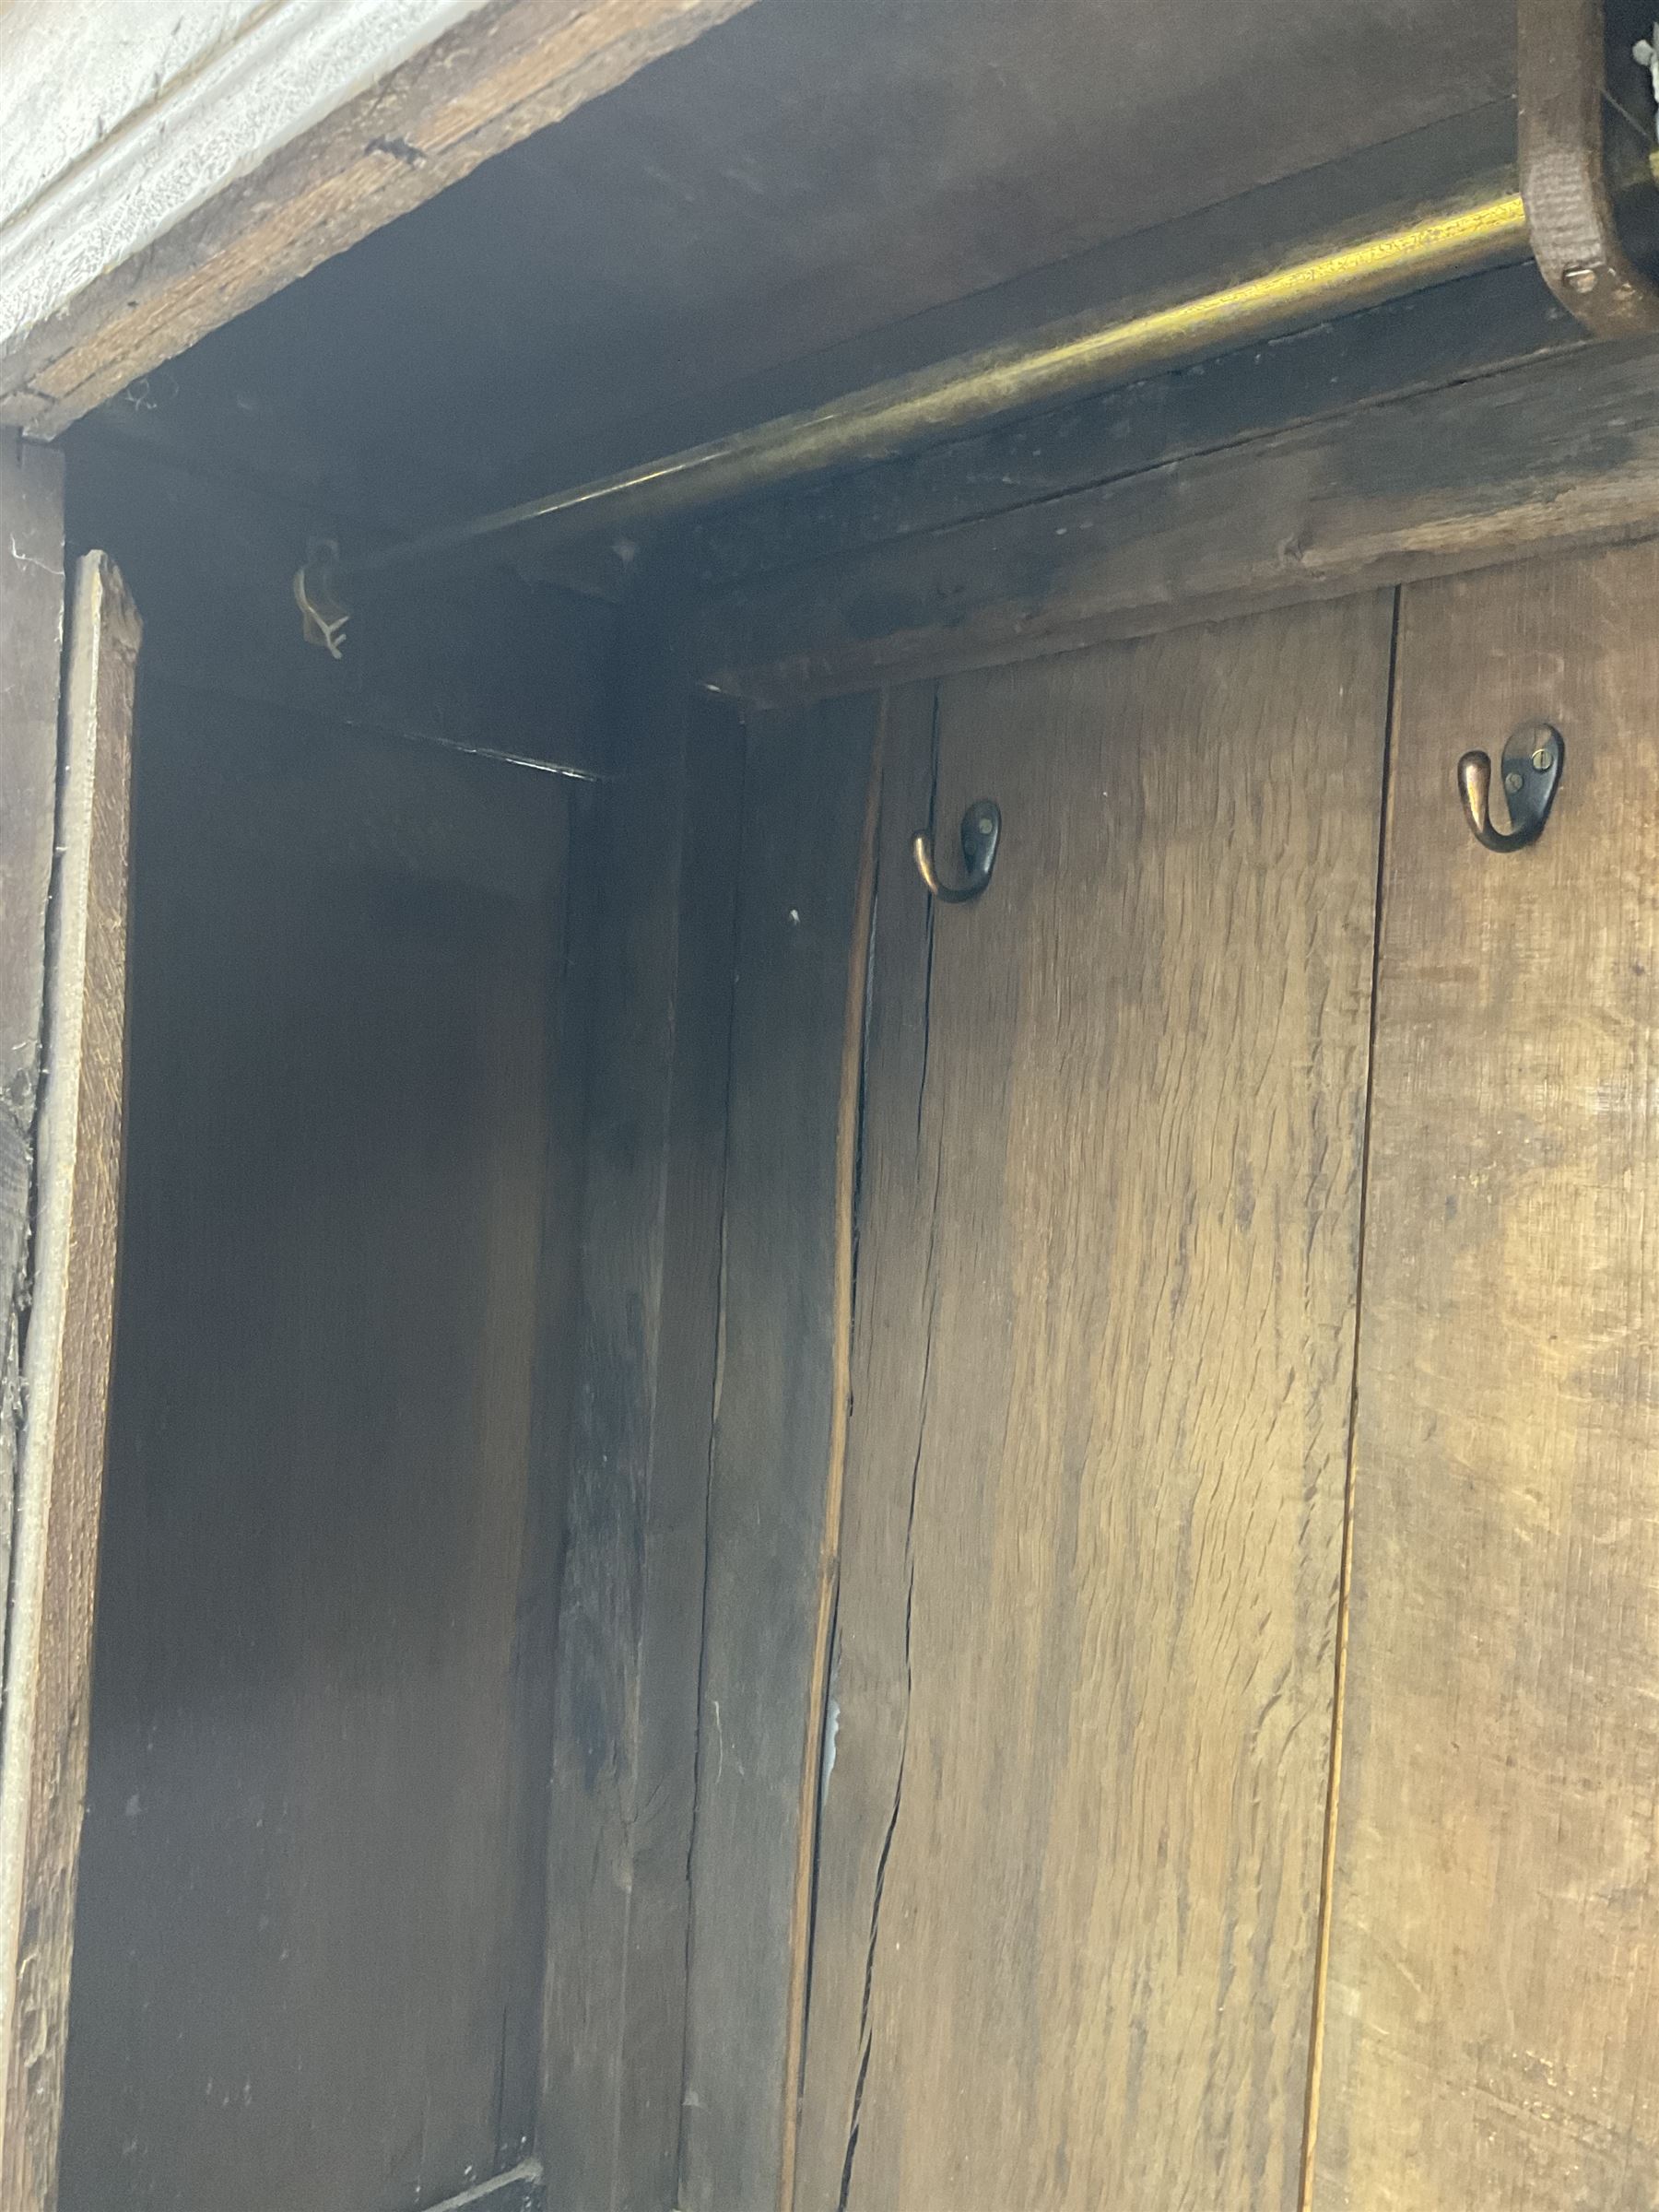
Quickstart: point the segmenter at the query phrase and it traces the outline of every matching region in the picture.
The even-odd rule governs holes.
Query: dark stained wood
[[[36,1115],[40,1085],[47,914],[57,794],[58,708],[65,606],[62,460],[50,450],[0,435],[0,1587],[7,1587],[21,1415],[21,1332],[28,1303]]]
[[[1493,372],[1535,355],[1589,343],[1528,265],[1515,265],[1437,288],[1271,342],[898,460],[806,484],[767,502],[714,511],[668,552],[704,589],[779,571],[1045,500],[1383,399]]]
[[[1484,567],[1540,547],[1598,543],[1659,529],[1659,366],[1650,350],[1589,347],[1432,393],[1411,395],[1024,509],[713,594],[703,610],[694,658],[700,672],[723,688],[755,700],[782,700],[863,688],[877,677],[984,665],[1100,637],[1135,635],[1292,600],[1344,594],[1367,583]]]
[[[520,1583],[550,1475],[534,1433],[538,1340],[569,1322],[536,1308],[549,1147],[574,1135],[550,1127],[549,1031],[563,901],[568,787],[555,781],[146,679],[139,702],[129,1179],[60,2203],[63,2212],[148,2203],[263,2212],[280,2201],[321,2212],[405,2212],[496,2173],[514,2053],[535,2023],[511,2017],[542,1915],[522,1927],[525,1669],[551,1664],[521,1632]]]
[[[342,0],[334,9],[260,9],[262,38],[203,100],[185,70],[182,100],[137,105],[112,147],[65,146],[56,179],[0,235],[0,418],[52,437],[140,374],[345,249],[736,11],[736,0],[485,0],[476,6],[396,7]],[[33,41],[19,78],[39,107],[57,91],[53,56]],[[155,24],[158,54],[173,26]],[[13,28],[0,21],[0,54]]]
[[[722,702],[691,699],[661,631],[632,637],[616,757],[629,779],[606,794],[595,858],[595,1004],[569,1507],[562,1573],[548,1866],[542,2142],[554,2212],[670,2212],[675,2198],[684,2040],[690,1856],[710,1445],[715,1383],[733,941],[742,782],[742,727]]]
[[[567,795],[565,863],[553,917],[555,956],[547,1016],[551,1049],[547,1085],[551,1135],[542,1202],[536,1291],[537,1327],[524,1537],[519,1569],[512,1675],[513,1737],[508,1752],[509,1826],[517,1858],[504,1918],[511,1935],[494,2163],[504,2170],[531,2154],[539,2142],[542,2109],[545,1954],[541,1938],[547,1920],[548,1850],[559,1605],[577,1360],[587,1099],[594,1039],[593,946],[598,794],[580,785]],[[522,2192],[524,2212],[544,2212],[539,2173]],[[507,2194],[500,2212],[519,2212],[519,2200]]]
[[[89,554],[76,568],[65,688],[63,766],[47,968],[47,1065],[39,1125],[36,1265],[24,1366],[25,1419],[17,1490],[0,1786],[0,2050],[5,2083],[0,2122],[0,2206],[16,2212],[54,2203],[82,1815],[116,1287],[125,1069],[129,823],[135,679],[141,626],[117,571],[104,555]]]
[[[1376,595],[942,684],[936,701],[900,695],[879,888],[861,1197],[853,1419],[844,1503],[832,1763],[826,1763],[801,2163],[799,2209],[1213,2206],[1288,2212],[1297,2204],[1324,1827],[1352,1360],[1376,861],[1392,606]],[[944,838],[978,794],[996,795],[1006,821],[994,882],[976,905],[929,912],[904,852],[919,816]]]
[[[746,784],[722,1301],[722,1362],[710,1493],[679,2204],[689,2212],[755,2212],[774,2206],[792,2150],[810,1901],[810,1854],[847,1398],[859,1050],[873,888],[870,865],[880,701],[865,698],[809,715],[764,718],[751,726]]]
[[[1642,2206],[1659,2200],[1659,1993],[1653,1954],[1659,1862],[1653,1807],[1659,1764],[1659,1412],[1653,1382],[1659,1114],[1652,1069],[1659,990],[1659,769],[1652,740],[1659,641],[1633,613],[1659,591],[1659,549],[1641,546],[1407,589],[1403,598],[1381,961],[1356,1445],[1353,1568],[1325,2035],[1312,2204],[1322,2212]],[[1491,855],[1469,837],[1453,786],[1463,748],[1498,749],[1517,722],[1542,713],[1566,733],[1567,770],[1544,841],[1520,855]]]
[[[895,690],[888,698],[870,992],[865,1048],[864,1131],[856,1222],[862,1300],[855,1300],[850,1397],[860,1417],[851,1425],[837,1539],[838,1596],[865,1606],[847,1632],[838,1618],[830,1652],[819,1808],[834,1794],[838,1815],[829,1852],[817,1836],[812,1963],[796,2179],[784,2205],[839,2206],[864,2051],[858,2026],[868,1959],[849,1934],[868,1918],[900,1777],[907,1688],[906,1607],[868,1605],[874,1528],[885,1522],[885,1557],[902,1562],[912,1499],[908,1482],[885,1480],[872,1496],[870,1468],[920,1438],[932,1296],[933,1242],[915,1231],[931,1209],[940,1165],[922,1112],[930,1049],[930,987],[935,914],[914,867],[910,842],[917,830],[937,830],[938,687],[929,682]],[[878,1405],[883,1436],[874,1440],[864,1408]],[[855,1724],[843,1744],[842,1714],[849,1710]],[[890,1325],[872,1330],[871,1311]]]

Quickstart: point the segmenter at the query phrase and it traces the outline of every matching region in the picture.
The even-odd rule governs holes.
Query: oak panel
[[[1659,1142],[1654,1039],[1659,1003],[1659,768],[1651,736],[1659,644],[1640,614],[1659,588],[1659,548],[1641,547],[1408,588],[1404,594],[1381,965],[1364,1309],[1358,1376],[1353,1580],[1324,2055],[1313,2201],[1318,2212],[1646,2206],[1659,2198],[1659,1388],[1655,1384]],[[1512,727],[1536,714],[1558,722],[1569,748],[1559,801],[1541,843],[1508,856],[1477,848],[1461,819],[1453,772],[1465,747],[1499,750]]]
[[[975,2212],[1032,2207],[1290,2206],[1297,2195],[1316,1953],[1347,1437],[1390,598],[1383,594],[945,683],[933,718],[897,712],[878,888],[839,1630],[831,1680],[798,2207]],[[928,790],[941,843],[978,793],[998,797],[1006,822],[995,882],[977,906],[928,911],[904,850]],[[936,780],[913,759],[937,742]]]

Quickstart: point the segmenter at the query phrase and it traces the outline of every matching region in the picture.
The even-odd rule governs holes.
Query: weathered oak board
[[[0,2063],[5,2074],[0,2119],[0,2206],[16,2212],[54,2203],[84,1793],[116,1290],[125,1081],[129,825],[138,618],[114,563],[93,552],[76,569],[65,689],[63,760],[47,968],[46,1069],[39,1129],[35,1276],[23,1374],[26,1418],[16,1498],[0,1798]]]
[[[1313,2212],[1631,2208],[1659,2201],[1659,1476],[1658,1294],[1659,761],[1652,740],[1659,642],[1641,613],[1659,592],[1659,548],[1645,547],[1505,569],[1404,592],[1382,937],[1363,1310],[1358,1378],[1352,1588]],[[1537,714],[1558,722],[1569,747],[1561,793],[1541,843],[1512,856],[1479,850],[1461,818],[1453,771],[1465,747],[1499,751],[1512,727]]]
[[[1433,392],[1404,396],[1019,509],[712,594],[700,618],[699,672],[736,695],[774,703],[864,688],[877,680],[998,663],[1105,636],[1131,636],[1283,603],[1504,562],[1532,548],[1603,543],[1659,529],[1659,370],[1651,349],[1609,347],[1579,350]]]
[[[8,1586],[13,1500],[21,1429],[21,1336],[29,1299],[36,1117],[40,1088],[47,912],[56,815],[60,673],[65,619],[63,465],[59,453],[0,434],[0,1579]]]
[[[680,2195],[686,2212],[773,2212],[793,2133],[807,1939],[814,1785],[846,1417],[858,1062],[872,888],[866,858],[881,702],[859,698],[812,714],[760,717],[751,727],[746,782],[722,1283],[722,1363],[710,1484]]]
[[[1377,594],[944,683],[895,700],[877,896],[841,1585],[814,1929],[798,2212],[1208,2206],[1287,2212],[1297,2203],[1316,1957],[1348,1432],[1376,864],[1393,600]],[[906,853],[929,790],[940,844],[978,794],[997,797],[1006,821],[995,882],[976,906],[928,911]]]
[[[602,795],[591,865],[596,893],[590,952],[594,1004],[568,1515],[559,1594],[547,1900],[541,2136],[555,2206],[594,2212],[673,2206],[678,2155],[707,1499],[718,1335],[725,1105],[743,758],[741,724],[722,702],[689,698],[661,632],[630,632],[616,755],[629,779]]]

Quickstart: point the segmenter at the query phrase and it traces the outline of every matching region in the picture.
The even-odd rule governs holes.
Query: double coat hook
[[[961,885],[946,885],[936,874],[925,834],[918,833],[912,841],[912,852],[921,878],[933,898],[950,903],[965,903],[980,897],[989,885],[994,865],[1001,827],[1001,812],[994,800],[982,798],[971,803],[961,819],[959,839],[966,873]]]
[[[1512,852],[1532,844],[1541,835],[1553,805],[1564,761],[1564,741],[1558,728],[1538,719],[1520,725],[1506,741],[1500,764],[1511,824],[1508,833],[1496,829],[1489,815],[1491,764],[1486,752],[1472,749],[1461,758],[1457,771],[1458,786],[1472,833],[1484,847],[1494,852]]]

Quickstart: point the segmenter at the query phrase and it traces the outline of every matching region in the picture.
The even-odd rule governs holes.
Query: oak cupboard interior
[[[1659,639],[1659,522],[1628,488],[1651,472],[1652,348],[1589,349],[1523,266],[651,534],[406,573],[353,607],[340,660],[303,641],[290,580],[316,540],[368,541],[741,422],[1021,320],[1118,270],[1457,166],[1513,130],[1505,28],[1369,0],[1340,41],[1316,7],[1244,9],[1257,63],[1237,112],[1181,80],[1184,8],[1134,50],[1105,132],[1083,0],[1007,11],[759,4],[201,342],[65,434],[68,544],[112,562],[143,622],[132,723],[124,1206],[56,2183],[59,2212],[1491,2212],[1659,2203],[1659,1392],[1654,1385]],[[1542,721],[1567,758],[1543,837],[1498,853],[1469,835],[1455,765]],[[955,885],[960,822],[991,799],[1002,830],[982,898],[930,897],[912,843]]]

